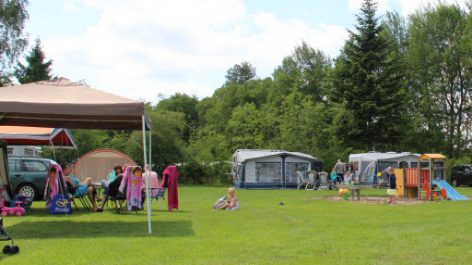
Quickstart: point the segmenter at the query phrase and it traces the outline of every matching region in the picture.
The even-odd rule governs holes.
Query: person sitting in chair
[[[114,167],[112,172],[108,175],[106,180],[102,180],[101,183],[101,184],[104,190],[104,198],[106,195],[106,193],[108,189],[109,184],[113,181],[119,176],[123,174],[123,169],[120,165],[116,164]]]
[[[96,202],[95,198],[97,195],[97,193],[94,188],[91,184],[92,182],[91,178],[87,178],[82,185],[81,183],[80,185],[80,180],[76,179],[71,173],[72,170],[70,164],[66,163],[61,164],[61,165],[67,186],[70,187],[74,187],[74,193],[72,194],[74,197],[83,196],[87,195],[93,206],[94,213],[95,212],[101,211],[100,210],[96,204]]]

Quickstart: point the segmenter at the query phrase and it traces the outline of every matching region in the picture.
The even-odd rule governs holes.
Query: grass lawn
[[[153,203],[153,235],[147,234],[147,217],[145,212],[116,215],[111,207],[103,213],[75,212],[70,216],[52,216],[45,213],[44,202],[35,202],[32,209],[27,212],[27,217],[8,216],[4,218],[5,227],[20,247],[21,252],[15,256],[0,255],[0,264],[220,264],[472,264],[472,201],[447,201],[398,206],[340,201],[313,200],[314,196],[336,195],[336,191],[258,190],[236,190],[241,204],[239,211],[212,211],[213,203],[227,192],[227,188],[203,187],[180,187],[179,191],[180,199],[180,211],[160,211],[158,204]],[[362,196],[385,196],[386,190],[362,190]],[[457,188],[462,195],[472,198],[472,188]],[[287,205],[278,206],[281,200]]]

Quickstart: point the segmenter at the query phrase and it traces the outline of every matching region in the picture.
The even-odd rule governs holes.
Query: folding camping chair
[[[115,179],[115,180],[110,183],[106,192],[105,200],[103,201],[103,205],[105,205],[109,200],[113,202],[117,211],[117,214],[120,214],[120,212],[123,202],[126,201],[126,193],[127,189],[126,185],[122,193],[119,190],[119,186],[124,176],[120,175]]]
[[[73,186],[69,186],[67,183],[67,191],[69,192],[70,196],[70,200],[74,205],[78,212],[79,210],[75,201],[75,198],[79,199],[79,200],[84,208],[85,209],[89,211],[91,210],[93,206],[87,200],[87,194],[82,194],[79,189],[78,194],[79,195],[75,195],[78,188],[79,187]]]
[[[167,189],[168,188],[151,188],[152,191],[153,189],[153,195],[155,191],[157,191],[155,196],[151,197],[154,198],[155,198],[161,209],[162,211],[163,209],[159,201],[159,199],[163,199],[167,206],[168,206],[167,202],[165,198],[165,193]]]
[[[114,202],[117,212],[117,214],[120,214],[121,208],[123,205],[123,201],[127,201],[126,205],[128,208],[127,193],[128,189],[133,187],[129,186],[130,181],[126,177],[127,174],[129,178],[132,167],[128,167],[125,172],[125,176],[120,175],[110,184],[108,188],[107,195],[103,204],[106,204],[109,199]],[[141,190],[141,182],[135,188],[141,192],[141,201],[140,203],[141,209],[143,204],[146,197],[142,188]],[[134,207],[131,209],[137,213],[139,206]],[[122,191],[120,191],[120,187],[122,187]]]
[[[157,201],[158,199],[158,195],[160,196],[159,199],[160,198],[164,195],[159,195],[160,188],[159,184],[158,175],[156,172],[152,171],[150,177],[150,184],[149,190],[151,193],[151,200],[152,198],[156,198]],[[146,188],[147,186],[146,181],[147,181],[146,177],[146,173],[143,173],[143,186],[144,184]]]
[[[308,172],[308,182],[305,188],[305,190],[314,190],[316,186],[315,173],[316,172]]]
[[[331,190],[332,188],[332,184],[330,180],[328,178],[328,174],[325,172],[321,172],[319,175],[320,179],[319,186],[319,190]]]
[[[308,184],[308,182],[306,178],[305,177],[305,173],[304,175],[301,171],[297,171],[297,190],[298,190],[304,185],[305,185],[305,189]]]

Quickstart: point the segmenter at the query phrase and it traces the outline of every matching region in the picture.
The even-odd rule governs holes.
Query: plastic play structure
[[[403,172],[400,170],[396,170],[397,180],[397,189],[399,189],[399,178],[401,181],[401,186],[403,187],[403,191],[398,192],[405,194],[405,196],[412,198],[417,197],[418,199],[433,200],[438,197],[438,193],[444,197],[447,197],[452,200],[468,200],[465,196],[461,195],[445,181],[446,172],[446,156],[439,154],[423,154],[418,159],[418,168],[405,168]],[[434,190],[436,186],[440,190]]]
[[[5,205],[5,201],[2,197],[2,199],[1,216],[14,215],[19,216],[24,215],[26,214],[25,210],[21,207],[19,206],[24,202],[18,201],[16,202],[17,206],[13,207],[6,207]]]

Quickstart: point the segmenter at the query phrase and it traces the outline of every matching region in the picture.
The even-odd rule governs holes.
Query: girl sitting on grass
[[[239,201],[237,197],[235,196],[235,192],[233,188],[229,188],[228,193],[229,197],[229,201],[227,202],[225,202],[225,204],[219,208],[215,209],[218,210],[222,209],[231,210],[237,210],[239,207]]]

